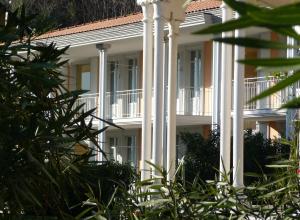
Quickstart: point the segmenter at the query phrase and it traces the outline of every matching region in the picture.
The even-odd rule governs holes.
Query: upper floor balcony
[[[244,82],[245,86],[245,100],[244,109],[246,115],[255,112],[257,114],[262,113],[275,113],[281,106],[283,104],[287,102],[291,96],[291,88],[283,90],[263,99],[252,102],[248,102],[261,92],[276,84],[281,79],[276,77],[257,77],[255,78],[246,78]],[[131,90],[117,91],[113,93],[109,92],[106,93],[106,100],[104,104],[105,105],[106,119],[116,120],[120,119],[141,118],[142,111],[143,93],[142,89]],[[186,116],[212,116],[213,88],[209,88],[179,88],[177,92],[177,115]],[[88,94],[80,97],[77,104],[85,103],[84,110],[89,110],[93,108],[97,108],[99,100],[99,94]],[[300,94],[300,87],[298,84],[293,86],[294,96]]]

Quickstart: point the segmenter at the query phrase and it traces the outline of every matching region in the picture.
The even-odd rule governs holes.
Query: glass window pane
[[[83,72],[81,75],[81,89],[84,90],[90,90],[91,88],[91,77],[90,72]]]
[[[201,51],[199,50],[194,50],[190,52],[190,87],[192,88],[191,95],[193,97],[198,97],[199,95],[201,83]]]

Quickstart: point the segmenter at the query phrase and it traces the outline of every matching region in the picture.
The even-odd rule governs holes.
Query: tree
[[[79,189],[88,191],[88,185],[80,173],[83,167],[88,165],[90,156],[97,152],[101,152],[97,140],[97,135],[108,127],[98,131],[92,127],[94,109],[87,112],[82,111],[83,105],[75,106],[78,96],[85,91],[69,91],[63,86],[64,78],[60,70],[67,61],[60,58],[68,48],[58,49],[55,44],[43,45],[32,45],[32,37],[40,32],[32,23],[37,24],[38,21],[31,16],[27,16],[24,7],[13,12],[9,12],[9,18],[6,25],[0,25],[0,156],[0,209],[3,214],[18,215],[22,214],[47,215],[55,215],[61,218],[71,219],[65,211],[70,209],[74,204],[67,192],[72,192],[72,198],[80,194]],[[97,148],[91,149],[85,154],[80,156],[75,154],[74,145],[83,145],[86,140],[91,141]],[[83,200],[75,200],[77,204]],[[87,121],[88,116],[92,119]]]
[[[84,23],[116,17],[121,16],[125,16],[131,13],[135,13],[141,10],[137,4],[135,0],[73,0],[12,0],[12,8],[16,8],[23,4],[24,4],[28,12],[32,14],[40,14],[49,19],[53,20],[56,24],[55,28],[60,28]]]

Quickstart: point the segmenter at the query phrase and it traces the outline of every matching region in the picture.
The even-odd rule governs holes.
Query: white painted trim
[[[141,37],[143,36],[143,25],[142,21],[138,22],[109,28],[95,30],[84,32],[67,35],[42,39],[38,39],[37,42],[48,43],[55,42],[58,47],[61,48],[70,45],[71,48],[90,45],[100,43],[104,43],[116,41],[120,40],[124,40],[132,38]],[[220,12],[221,12],[220,8],[212,9],[190,13],[187,14],[184,22],[180,25],[180,29],[196,26],[200,25],[205,23],[204,13],[208,13],[212,14],[217,17],[221,17]],[[164,31],[167,31],[168,29],[167,25],[164,26]]]

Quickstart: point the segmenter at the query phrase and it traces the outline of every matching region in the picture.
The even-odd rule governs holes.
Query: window
[[[137,94],[135,90],[137,89],[137,82],[138,72],[137,59],[129,59],[128,62],[128,90],[131,90],[130,102],[136,102],[137,98]]]
[[[118,142],[118,138],[112,137],[110,138],[109,139],[110,153],[109,157],[110,155],[109,159],[111,160],[113,160],[117,161],[117,152]]]
[[[177,98],[179,95],[180,84],[179,83],[181,79],[181,75],[183,74],[183,68],[182,61],[181,56],[182,58],[181,54],[178,54],[177,57],[177,79],[176,83],[177,89]]]
[[[77,75],[76,79],[77,89],[86,90],[90,91],[91,89],[91,77],[90,66],[88,65],[78,65],[77,68]]]
[[[116,61],[112,61],[110,64],[110,91],[111,99],[111,103],[114,104],[116,103],[116,94],[118,83],[118,63]]]
[[[190,86],[192,90],[192,97],[198,97],[200,94],[201,76],[201,51],[199,50],[192,50],[190,53]]]
[[[90,72],[85,72],[81,73],[81,89],[84,90],[90,90],[91,88],[91,76]]]
[[[128,86],[129,90],[133,90],[137,89],[137,77],[138,73],[137,69],[138,69],[137,63],[137,59],[129,59],[128,62]]]
[[[132,166],[135,166],[136,162],[136,136],[130,136],[128,137],[127,138],[127,154],[128,162],[131,163]]]

